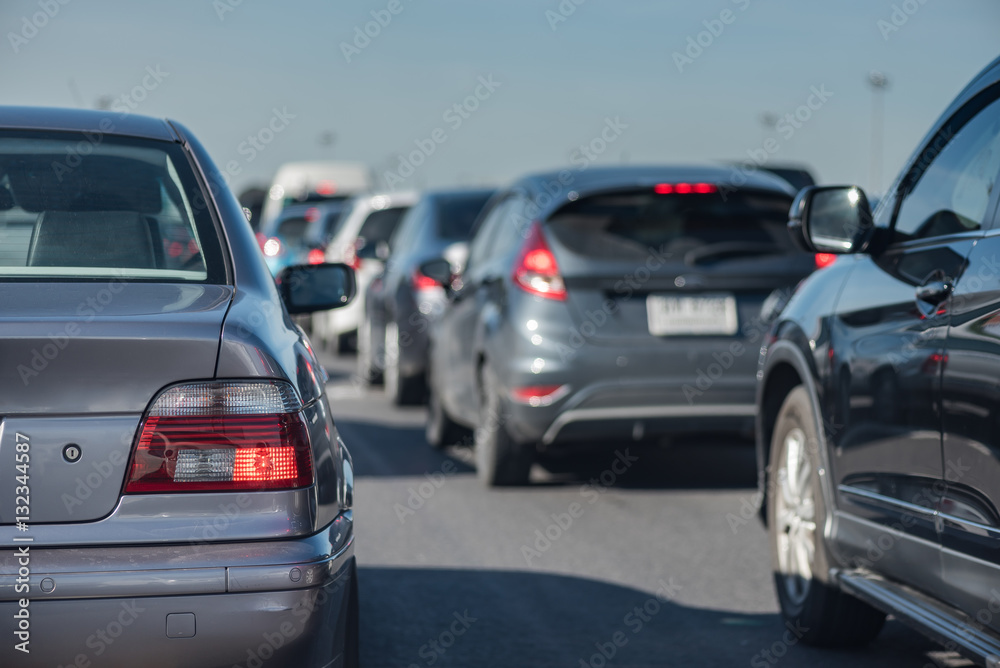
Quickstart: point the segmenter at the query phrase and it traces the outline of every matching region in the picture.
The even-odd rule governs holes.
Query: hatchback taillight
[[[540,224],[536,221],[532,225],[515,264],[513,279],[524,291],[549,299],[566,300],[567,296],[565,284],[560,274],[556,259],[544,237]]]
[[[285,381],[217,381],[190,383],[169,388],[156,399],[144,419],[133,455],[125,493],[148,493],[291,489],[309,486],[313,483],[313,468],[308,431],[295,390]]]

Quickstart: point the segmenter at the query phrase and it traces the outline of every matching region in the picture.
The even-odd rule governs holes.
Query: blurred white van
[[[345,198],[371,191],[373,183],[373,175],[369,167],[363,163],[336,161],[304,161],[285,163],[279,168],[270,186],[261,217],[261,228],[271,223],[286,205]]]

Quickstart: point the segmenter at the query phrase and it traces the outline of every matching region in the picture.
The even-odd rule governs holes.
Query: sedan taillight
[[[148,493],[291,489],[309,486],[313,483],[313,469],[308,431],[295,390],[285,381],[217,381],[190,383],[169,388],[156,399],[144,419],[131,464],[125,493]]]

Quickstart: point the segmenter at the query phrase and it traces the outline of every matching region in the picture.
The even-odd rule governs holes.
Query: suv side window
[[[896,217],[892,241],[896,243],[947,235],[982,229],[1000,169],[1000,99],[996,99],[982,108],[962,126],[956,118],[944,127],[903,182],[901,190],[902,199]],[[936,146],[943,144],[934,156]]]

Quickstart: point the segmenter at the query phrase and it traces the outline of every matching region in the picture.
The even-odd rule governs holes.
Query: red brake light
[[[411,277],[412,285],[417,291],[441,288],[442,284],[430,277],[422,273],[419,269],[416,269]]]
[[[550,299],[563,300],[567,298],[565,284],[560,274],[556,260],[544,237],[540,223],[536,221],[532,225],[516,262],[513,277],[516,284],[529,293]]]
[[[816,269],[822,269],[834,263],[837,258],[837,254],[821,253],[817,253],[815,256],[815,263]]]
[[[316,186],[315,191],[318,195],[328,196],[335,194],[337,190],[336,182],[327,180],[319,182]]]
[[[538,386],[531,386],[512,389],[510,393],[511,399],[516,402],[530,405],[534,407],[551,405],[555,401],[565,395],[568,390],[567,386],[563,385],[542,385]]]
[[[323,249],[319,248],[313,248],[308,252],[307,256],[307,260],[308,264],[322,264],[325,260],[325,254]]]
[[[718,191],[717,186],[710,183],[679,183],[675,184],[665,183],[654,185],[654,192],[657,194],[689,194],[693,193],[698,194],[710,194]]]
[[[301,406],[290,385],[279,381],[224,381],[195,383],[171,388],[157,398],[144,420],[132,460],[125,493],[147,493],[281,489],[308,487],[313,481],[311,450],[307,427],[301,413]]]

